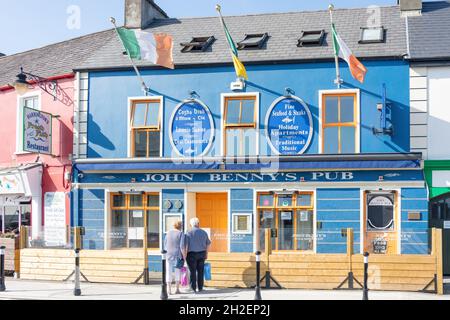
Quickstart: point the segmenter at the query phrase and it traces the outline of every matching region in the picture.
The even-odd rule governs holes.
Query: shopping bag
[[[180,283],[182,287],[184,287],[188,286],[189,281],[188,280],[188,276],[187,269],[186,267],[182,267],[180,270],[181,274],[181,279]]]
[[[211,264],[209,263],[205,263],[204,268],[204,278],[206,281],[210,281],[212,277],[211,276]]]

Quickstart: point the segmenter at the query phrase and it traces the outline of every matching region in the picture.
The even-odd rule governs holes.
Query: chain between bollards
[[[260,280],[261,282],[260,273],[260,257],[261,253],[262,252],[259,251],[255,252],[256,260],[256,279],[255,296],[254,300],[262,300],[261,293]]]
[[[80,282],[80,249],[76,248],[75,251],[75,270],[74,275],[75,281],[74,279],[75,285],[74,292],[74,296],[79,296],[81,295]]]
[[[166,266],[166,255],[167,251],[166,250],[162,250],[162,275],[161,294],[160,299],[163,300],[168,300],[167,286],[166,279],[166,271],[167,273]]]
[[[0,249],[0,292],[2,292],[6,291],[5,280],[5,246],[1,246]]]
[[[369,254],[370,253],[366,252],[363,254],[364,258],[364,275],[363,294],[363,300],[369,300],[368,297],[368,293],[369,289],[368,288],[368,264]]]

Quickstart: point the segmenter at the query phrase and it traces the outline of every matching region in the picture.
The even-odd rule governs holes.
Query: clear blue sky
[[[7,54],[13,54],[82,35],[110,28],[109,17],[114,16],[121,25],[123,21],[124,0],[0,0],[0,52]],[[334,2],[335,7],[365,7],[371,5],[388,5],[395,4],[396,0],[248,0],[155,0],[171,17],[186,17],[209,16],[215,15],[215,3],[221,3],[223,15],[236,15],[258,13],[326,9],[330,1]],[[74,6],[80,7],[80,24],[78,29],[75,21],[69,29],[67,25],[68,20],[74,22],[70,18],[77,11],[66,12]]]

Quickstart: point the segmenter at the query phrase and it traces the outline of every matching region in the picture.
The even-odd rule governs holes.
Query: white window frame
[[[40,90],[36,91],[28,92],[22,95],[17,95],[17,109],[16,132],[16,150],[15,155],[26,154],[31,153],[23,150],[23,126],[24,104],[24,100],[32,98],[37,98],[38,104],[36,110],[42,110],[42,92]]]
[[[360,93],[360,89],[334,89],[332,90],[319,90],[319,105],[318,103],[319,114],[318,121],[319,119],[318,138],[318,153],[323,155],[323,148],[322,144],[323,138],[322,117],[323,109],[322,111],[323,103],[323,96],[326,94],[356,94],[356,112],[355,117],[357,125],[355,131],[355,137],[356,135],[355,144],[355,154],[359,154],[361,151],[361,137],[360,132],[361,122],[360,115],[361,117],[360,107],[361,109]]]
[[[131,134],[132,130],[131,119],[131,111],[133,103],[134,102],[146,101],[150,99],[155,100],[160,100],[161,108],[161,117],[160,121],[161,125],[160,132],[160,152],[159,156],[163,158],[163,152],[164,130],[164,119],[165,115],[164,104],[164,96],[140,96],[138,97],[128,97],[127,118],[127,157],[130,158],[132,157],[132,151]]]
[[[260,92],[245,92],[241,93],[221,93],[221,114],[220,129],[221,137],[220,154],[222,157],[226,156],[225,151],[226,142],[225,139],[225,127],[224,125],[226,120],[225,117],[225,102],[227,98],[240,97],[255,97],[255,103],[256,107],[255,112],[255,116],[256,122],[255,120],[256,142],[256,154],[247,156],[259,156],[260,152],[260,126],[259,122],[260,112]]]
[[[232,234],[241,235],[251,235],[252,233],[253,218],[253,214],[251,213],[241,213],[236,212],[232,213],[232,218],[231,220],[232,226],[231,230]],[[235,230],[236,225],[235,224],[235,216],[245,216],[249,219],[248,220],[247,230],[241,230],[243,231]]]

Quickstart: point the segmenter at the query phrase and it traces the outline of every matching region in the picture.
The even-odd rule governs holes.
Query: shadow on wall
[[[400,125],[404,119],[408,119],[407,125],[409,126],[409,113],[410,107],[404,104],[389,98],[389,90],[387,93],[387,99],[391,106],[390,115],[392,119],[388,120],[388,125],[392,123],[394,132],[392,136],[382,135],[375,135],[375,138],[381,141],[395,152],[408,152],[410,148],[409,143],[409,130],[404,130],[400,129]],[[377,99],[377,102],[381,103],[382,99],[381,92],[381,84],[380,87],[380,92],[376,93],[353,85],[346,82],[344,82],[343,87],[349,89],[360,89],[361,95],[365,94]],[[373,124],[373,127],[365,125],[361,124],[362,129],[372,132],[372,128],[374,127],[378,128],[380,125],[380,120],[381,114],[379,111],[379,116],[372,120]],[[364,111],[364,106],[361,106],[361,112]],[[376,108],[376,104],[370,107]]]
[[[90,113],[88,116],[88,131],[89,139],[88,151],[89,157],[101,157],[101,155],[99,154],[89,146],[91,144],[99,146],[107,150],[114,151],[115,147],[109,138],[103,134],[101,128],[94,120]]]

